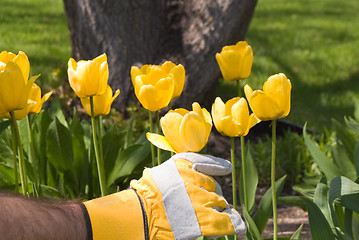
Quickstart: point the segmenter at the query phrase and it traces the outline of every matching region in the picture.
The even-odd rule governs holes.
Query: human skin
[[[20,239],[35,240],[47,239],[48,240],[61,240],[65,239],[70,240],[87,240],[87,231],[85,219],[80,201],[73,200],[69,201],[55,201],[32,199],[4,192],[0,192],[0,233],[1,239],[9,239],[16,240]]]

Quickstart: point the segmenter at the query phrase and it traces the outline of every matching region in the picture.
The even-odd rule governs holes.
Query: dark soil
[[[303,224],[301,236],[302,239],[311,240],[311,237],[307,212],[303,211],[301,208],[293,206],[289,206],[278,204],[278,236],[283,237],[291,237],[296,230]],[[207,145],[207,149],[210,154],[219,157],[229,160],[230,158],[230,141],[228,137],[222,136],[213,130]],[[231,176],[216,178],[222,187],[224,197],[230,204],[232,201],[232,191]],[[253,129],[252,134],[247,137],[256,142],[256,139],[261,137],[267,134],[271,134],[270,127],[268,122],[264,122],[255,129]],[[282,121],[277,123],[277,136],[281,136],[287,129],[299,133],[303,132],[301,126]],[[272,219],[269,219],[268,223],[263,233],[263,238],[268,238],[273,237],[273,223]],[[259,186],[257,190],[256,200],[257,204],[269,187]],[[281,194],[286,195],[293,195],[297,193],[286,187]],[[236,153],[240,153],[240,149],[236,149]],[[240,213],[242,209],[238,209]]]

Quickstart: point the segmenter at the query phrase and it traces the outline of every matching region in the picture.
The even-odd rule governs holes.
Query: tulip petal
[[[13,60],[20,68],[22,72],[25,83],[26,84],[28,80],[29,76],[30,68],[30,64],[27,56],[24,52],[20,51],[19,52],[18,54]]]
[[[135,80],[137,76],[141,74],[141,72],[139,68],[135,66],[132,66],[131,68],[130,74],[131,76],[131,80],[134,87],[135,85]]]
[[[147,138],[152,144],[161,149],[173,152],[177,153],[176,152],[172,147],[171,145],[164,136],[158,134],[152,133],[147,132],[146,135]]]
[[[204,126],[204,122],[200,115],[195,112],[191,111],[186,115],[184,117],[179,130],[181,138],[183,139],[188,151],[191,152],[198,152],[203,148],[206,143],[208,139],[209,135],[209,133],[207,137],[207,131]]]
[[[240,122],[234,121],[232,117],[233,116],[227,116],[223,118],[222,117],[221,122],[223,127],[221,133],[227,136],[232,137],[237,137],[242,135],[243,133],[242,128],[243,130],[243,127]]]
[[[216,128],[219,132],[222,132],[223,126],[221,122],[221,120],[225,115],[225,105],[220,97],[217,97],[215,100],[215,101],[212,106],[212,111],[211,109],[213,121]]]
[[[176,98],[176,97],[180,96],[183,90],[185,81],[185,71],[184,67],[180,64],[177,66],[173,67],[171,71],[170,72],[172,75],[174,79],[174,91],[172,99]]]
[[[181,123],[183,120],[183,116],[186,116],[180,114],[176,111],[170,111],[163,117],[162,117],[160,121],[162,130],[167,140],[176,152],[186,152],[186,146],[184,142],[184,139],[181,138],[180,133],[180,129]]]
[[[21,70],[17,64],[13,62],[8,62],[3,72],[0,73],[0,82],[1,86],[0,93],[0,103],[4,107],[0,107],[6,111],[4,112],[9,112],[22,109],[26,107],[29,91],[27,91],[25,83],[23,79],[23,75]]]
[[[280,116],[282,116],[284,112],[283,111],[275,100],[263,92],[259,90],[255,90],[251,96],[248,100],[252,110],[257,117],[263,121],[272,120],[280,118]]]
[[[246,132],[242,135],[245,136],[246,136],[251,128],[255,126],[258,123],[262,121],[258,118],[257,117],[253,112],[249,117],[249,122]]]
[[[161,69],[167,72],[168,73],[170,73],[172,69],[176,66],[173,62],[169,61],[164,62],[161,66]]]

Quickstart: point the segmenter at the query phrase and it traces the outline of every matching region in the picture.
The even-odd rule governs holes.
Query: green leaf
[[[243,215],[244,217],[246,221],[245,220],[247,227],[247,233],[249,233],[251,235],[252,239],[257,240],[261,240],[263,239],[261,235],[261,232],[263,232],[259,230],[256,223],[255,222],[251,217],[249,213],[247,211],[245,207],[243,209],[242,207]]]
[[[330,184],[329,193],[329,203],[331,204],[334,202],[340,205],[350,209],[358,213],[359,213],[359,184],[356,183],[347,178],[342,176],[343,177],[337,177],[332,180]]]
[[[41,183],[46,183],[46,179],[47,169],[48,160],[46,155],[47,143],[46,139],[47,131],[52,121],[52,120],[47,112],[48,111],[42,110],[38,115],[38,121],[36,121],[36,127],[38,132],[36,135],[37,139],[34,139],[35,147],[37,150],[37,156],[39,159],[39,165],[38,169],[40,178],[41,179]]]
[[[263,231],[268,221],[268,220],[272,214],[272,188],[270,187],[264,195],[259,204],[258,209],[254,215],[253,216],[253,220],[261,233],[263,233]],[[278,197],[283,188],[286,178],[286,176],[283,176],[283,177],[276,181],[276,183],[275,188],[277,197]]]
[[[292,236],[290,239],[291,240],[299,240],[300,239],[300,235],[303,227],[303,224],[300,225],[300,226]]]
[[[0,133],[1,133],[5,130],[10,126],[10,120],[6,120],[4,121],[0,121]]]
[[[356,173],[357,178],[359,175],[359,139],[356,143],[355,147],[354,156],[354,162]]]
[[[14,185],[15,181],[15,173],[13,168],[8,165],[4,163],[0,163],[0,185],[1,187],[5,187]]]
[[[334,225],[331,219],[331,216],[329,208],[328,199],[328,191],[329,187],[327,185],[327,181],[325,176],[323,176],[319,183],[317,185],[315,192],[313,201],[318,207],[322,212],[330,226],[333,227],[334,227]]]
[[[279,197],[278,198],[278,203],[279,203],[287,205],[296,206],[300,208],[305,211],[307,211],[306,205],[302,198],[303,197],[297,196],[281,196]]]
[[[306,131],[306,125],[305,125],[303,130],[303,134],[305,143],[313,158],[313,159],[318,165],[320,169],[326,176],[328,181],[330,181],[337,176],[340,176],[345,175],[340,170],[319,148],[316,143],[312,140],[311,140]]]
[[[247,196],[248,204],[247,208],[248,212],[251,212],[254,207],[255,201],[255,196],[258,183],[258,175],[256,167],[253,159],[249,150],[249,146],[248,145],[245,156],[245,161],[247,173],[246,175],[247,191]],[[244,200],[244,190],[243,192],[244,187],[243,185],[244,181],[242,179],[243,177],[241,173],[240,190],[240,202],[242,203],[246,202]]]
[[[72,168],[73,158],[72,137],[70,132],[68,128],[61,124],[57,117],[50,125],[48,129],[46,138],[47,146],[47,156],[52,165],[56,168],[57,171],[64,172]]]
[[[108,176],[113,169],[120,149],[122,148],[123,144],[123,140],[126,134],[117,127],[110,127],[103,136],[102,138],[104,159],[104,164],[106,176]]]
[[[58,97],[55,97],[51,103],[51,107],[49,108],[48,112],[52,119],[56,119],[57,118],[60,122],[63,125],[67,127],[68,127],[68,123],[66,120],[64,113],[63,114],[61,103]]]
[[[13,166],[14,159],[13,156],[13,152],[11,147],[7,145],[7,144],[1,137],[0,140],[0,162],[4,162],[10,165],[11,166]]]
[[[307,206],[311,232],[312,238],[314,240],[324,240],[322,239],[329,240],[335,240],[335,238],[331,228],[325,217],[322,212],[316,204],[310,200],[305,198],[303,198],[305,201]]]
[[[107,182],[109,186],[115,182],[118,178],[122,178],[131,175],[136,168],[136,167],[144,165],[149,159],[150,150],[150,146],[149,143],[144,144],[134,145],[120,152],[117,157],[116,162],[114,167],[109,175],[108,180]]]

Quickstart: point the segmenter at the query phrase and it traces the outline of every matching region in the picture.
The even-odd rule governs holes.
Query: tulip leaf
[[[52,102],[51,105],[51,106],[48,111],[48,112],[52,119],[58,118],[57,119],[59,120],[61,124],[67,127],[68,127],[68,122],[67,122],[64,114],[61,108],[61,103],[58,97],[55,97]]]
[[[8,146],[6,142],[2,139],[4,138],[0,138],[0,162],[3,162],[9,164],[11,166],[13,166],[14,159],[13,156],[13,152],[11,146]]]
[[[45,183],[47,168],[47,159],[46,152],[47,146],[46,148],[47,143],[46,138],[48,128],[52,121],[52,120],[47,112],[47,111],[42,110],[37,116],[38,116],[36,123],[37,132],[37,140],[35,137],[34,142],[35,140],[34,144],[37,151],[35,151],[39,153],[37,157],[38,157],[39,161],[38,170],[40,178],[42,181],[42,183]]]
[[[247,208],[248,212],[251,212],[254,206],[255,202],[255,196],[258,183],[258,175],[256,167],[253,159],[251,155],[249,149],[249,145],[246,150],[245,159],[246,168],[246,172],[247,196],[248,204]],[[240,202],[242,203],[246,202],[244,200],[244,190],[243,192],[244,187],[243,184],[244,184],[242,172],[241,170],[240,192]]]
[[[331,214],[329,209],[328,198],[328,194],[329,188],[327,185],[327,181],[325,176],[323,176],[320,181],[317,185],[314,196],[313,201],[318,207],[322,212],[327,221],[331,227],[333,227],[333,223],[331,219]]]
[[[358,206],[359,198],[359,184],[356,183],[347,178],[342,176],[343,177],[337,177],[332,180],[330,185],[329,192],[329,203],[331,204],[334,202],[340,205],[350,209],[358,213],[359,213],[359,204]]]
[[[281,196],[279,197],[278,198],[278,203],[284,204],[287,205],[295,206],[300,208],[305,211],[307,211],[306,205],[302,198],[303,197],[297,196]]]
[[[119,153],[116,159],[115,165],[114,166],[108,177],[107,183],[109,187],[113,183],[118,179],[127,177],[134,173],[135,169],[145,165],[149,159],[150,151],[150,145],[147,141],[145,144],[139,144],[131,146],[124,150]]]
[[[249,234],[251,235],[251,239],[257,240],[261,240],[263,239],[261,235],[261,231],[258,229],[257,225],[250,215],[246,209],[247,208],[242,208],[243,214],[244,217],[246,221],[245,220],[247,227],[247,235]]]
[[[338,176],[342,176],[344,175],[336,165],[320,150],[316,143],[312,140],[311,140],[306,131],[306,124],[303,129],[303,134],[305,143],[313,158],[313,159],[318,165],[320,169],[326,176],[328,181],[331,181],[334,177]]]
[[[259,204],[258,209],[254,215],[253,216],[253,220],[261,233],[263,233],[263,231],[268,221],[268,220],[272,214],[272,188],[270,187],[264,195],[261,200]],[[283,188],[286,178],[286,176],[283,176],[283,177],[276,181],[276,183],[275,188],[277,197],[278,197]]]
[[[354,162],[356,173],[357,178],[359,175],[359,139],[356,143],[355,147],[354,156]]]
[[[15,178],[14,169],[8,165],[4,163],[0,163],[0,185],[1,187],[10,186],[14,184],[15,182]]]
[[[57,117],[49,126],[47,133],[46,139],[47,145],[47,155],[48,159],[51,163],[56,169],[57,171],[64,172],[70,169],[72,165],[73,161],[73,157],[72,138],[71,134],[68,128],[61,124]]]
[[[123,146],[124,138],[126,133],[120,129],[116,126],[113,126],[108,129],[103,137],[102,136],[103,152],[104,164],[106,176],[112,171],[116,161],[119,151],[122,147]]]
[[[300,226],[292,236],[290,239],[291,240],[296,240],[300,239],[300,235],[303,227],[303,224],[300,225]]]
[[[312,238],[314,240],[320,240],[324,239],[329,240],[334,240],[335,238],[331,228],[325,217],[322,212],[316,204],[310,200],[305,198],[303,198],[306,203],[308,211],[308,215],[309,219]]]
[[[10,120],[5,120],[7,121],[0,121],[0,133],[1,133],[10,126]]]

